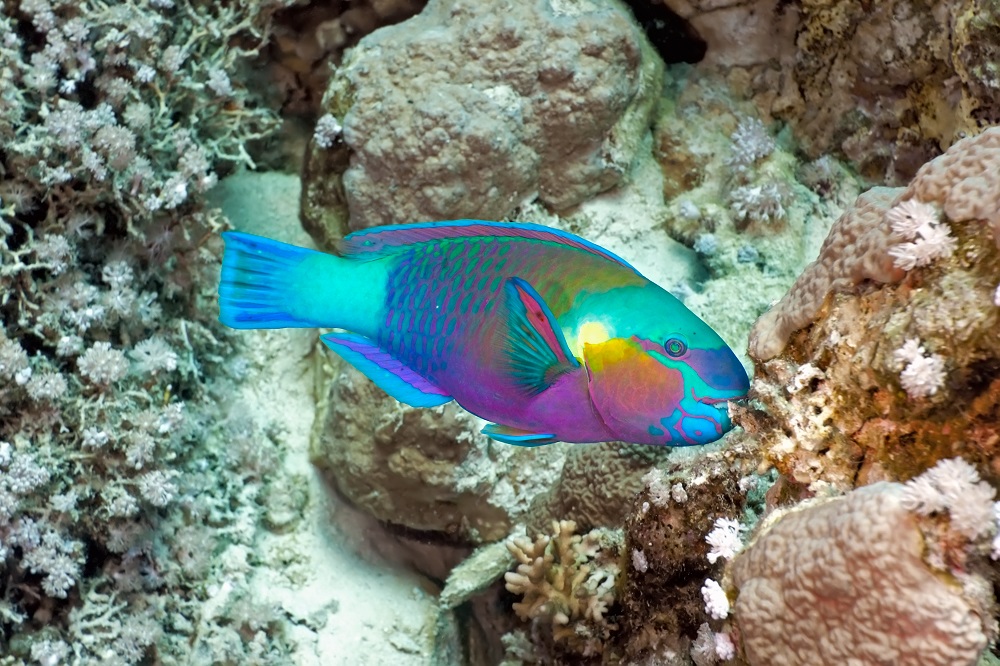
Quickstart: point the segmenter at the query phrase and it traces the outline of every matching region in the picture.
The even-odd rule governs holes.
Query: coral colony
[[[264,0],[10,0],[0,4],[0,666],[377,664],[719,666],[985,666],[999,661],[996,591],[1000,560],[1000,89],[996,84],[1000,8],[967,0],[804,3],[582,0]],[[395,335],[311,327],[351,323],[310,318],[301,330],[234,331],[234,298],[252,320],[265,256],[250,240],[242,270],[222,269],[229,241],[268,237],[373,276],[379,259],[403,247],[421,258],[393,282],[361,279],[325,287],[307,270],[291,276],[311,308],[366,304]],[[686,317],[703,322],[728,363],[688,365],[681,383],[664,382],[663,367],[693,350],[686,340],[609,334],[622,321],[658,332]],[[640,302],[551,255],[560,242],[663,287],[655,302]],[[516,229],[540,248],[500,284],[464,272]],[[581,292],[613,306],[615,321],[561,319]],[[475,242],[427,237],[428,223],[480,219]],[[512,313],[486,328],[454,317],[466,292],[485,310]],[[473,341],[445,360],[465,368],[442,388],[439,351],[457,338]],[[571,375],[576,400],[559,402],[546,390]],[[605,426],[627,412],[657,415],[619,431]],[[431,287],[449,265],[458,298]],[[625,358],[638,361],[647,374],[614,374]],[[692,413],[719,427],[686,429]],[[513,358],[512,374],[483,376]]]

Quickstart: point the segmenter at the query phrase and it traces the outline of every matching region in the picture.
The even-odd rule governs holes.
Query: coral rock
[[[451,2],[432,0],[417,17],[366,36],[348,55],[328,89],[323,107],[342,122],[344,146],[330,151],[313,147],[306,166],[304,213],[316,236],[330,237],[324,227],[356,229],[404,221],[467,218],[501,219],[525,200],[537,196],[551,208],[563,209],[620,183],[628,170],[662,84],[663,64],[625,8],[611,1],[484,4],[470,0]]]
[[[903,486],[881,482],[835,499],[806,504],[768,520],[761,533],[730,565],[731,583],[736,595],[732,613],[749,666],[790,666],[795,664],[875,666],[890,663],[900,666],[954,666],[975,664],[989,639],[989,584],[975,575],[960,574],[961,578],[929,567],[924,561],[925,537],[917,518],[905,509]]]

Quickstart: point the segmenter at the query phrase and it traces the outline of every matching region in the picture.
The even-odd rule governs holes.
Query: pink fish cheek
[[[635,360],[609,364],[593,378],[591,391],[595,406],[607,425],[615,432],[616,436],[633,441],[648,441],[655,444],[668,443],[670,438],[665,434],[655,433],[658,428],[662,433],[661,418],[674,412],[684,396],[683,377],[680,372],[665,366],[650,358],[639,357]]]
[[[634,385],[636,392],[632,402],[634,411],[643,417],[657,421],[664,415],[672,412],[684,397],[684,381],[682,373],[674,369],[662,365],[654,361],[655,365],[644,366],[641,373],[637,373]]]

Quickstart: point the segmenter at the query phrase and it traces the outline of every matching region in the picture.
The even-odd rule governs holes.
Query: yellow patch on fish
[[[584,344],[599,344],[605,342],[611,338],[612,334],[604,324],[600,322],[591,320],[582,322],[576,330],[569,335],[567,342],[574,355],[579,358],[583,357]]]

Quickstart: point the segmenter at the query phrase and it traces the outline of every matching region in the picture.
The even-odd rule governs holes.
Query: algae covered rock
[[[611,0],[508,2],[432,1],[418,16],[368,35],[348,55],[328,88],[323,108],[343,125],[342,139],[325,149],[313,144],[305,169],[303,213],[314,237],[332,239],[346,230],[399,222],[465,218],[502,219],[522,202],[537,197],[553,209],[564,209],[620,183],[628,170],[662,85],[663,64],[627,10]]]
[[[329,398],[323,403],[326,414],[318,419],[321,430],[314,435],[311,456],[337,489],[353,503],[380,520],[404,528],[436,533],[456,542],[479,543],[505,538],[536,497],[546,493],[559,476],[565,454],[565,444],[528,449],[495,443],[479,433],[480,421],[452,403],[431,409],[412,408],[397,402],[352,368],[335,361],[339,369],[327,388]]]
[[[803,151],[812,159],[829,152],[847,156],[867,179],[893,185],[908,180],[922,164],[963,136],[1000,122],[1000,75],[997,62],[1000,51],[1000,8],[996,3],[979,0],[943,0],[938,2],[827,0],[794,3],[777,0],[738,2],[710,0],[662,0],[665,4],[687,21],[707,43],[707,53],[698,68],[724,74],[730,86],[753,98],[762,114],[789,123]]]
[[[1000,307],[996,292],[1000,283],[1000,220],[995,203],[1000,195],[1000,130],[993,129],[955,144],[948,152],[925,165],[907,188],[880,199],[862,196],[834,227],[817,260],[800,277],[787,295],[755,324],[750,337],[750,354],[760,361],[751,391],[751,402],[764,408],[738,420],[762,443],[766,458],[790,479],[803,486],[832,485],[843,490],[877,480],[907,480],[944,458],[959,455],[976,464],[995,460],[1000,439]]]

